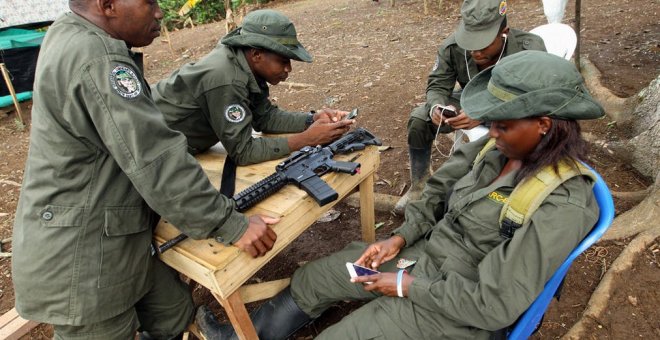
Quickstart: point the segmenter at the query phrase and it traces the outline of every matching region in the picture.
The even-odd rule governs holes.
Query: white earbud
[[[507,34],[505,33],[504,33],[500,36],[503,36],[501,37],[506,39],[507,38]]]

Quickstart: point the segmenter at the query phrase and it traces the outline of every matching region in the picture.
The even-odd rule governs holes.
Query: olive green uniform
[[[485,139],[460,146],[449,160],[429,179],[421,200],[410,203],[406,211],[406,222],[394,232],[405,238],[407,245],[396,258],[382,265],[380,271],[395,272],[398,258],[418,260],[411,272],[415,278],[406,298],[388,297],[365,291],[361,285],[351,283],[344,263],[356,261],[367,246],[361,243],[352,244],[342,251],[304,266],[294,274],[290,290],[296,303],[308,315],[316,317],[335,302],[348,299],[373,300],[319,335],[319,339],[488,339],[490,332],[511,325],[543,289],[545,283],[575,246],[582,240],[597,220],[598,208],[591,189],[591,182],[582,177],[572,178],[555,189],[533,215],[530,221],[517,230],[512,239],[503,239],[499,232],[499,218],[503,203],[515,187],[515,170],[494,182],[507,160],[497,149],[488,152],[483,161],[472,167],[472,162],[485,143]],[[446,194],[452,190],[448,203],[449,211],[443,215]]]
[[[427,100],[425,104],[418,107],[413,110],[408,122],[408,142],[410,147],[418,149],[430,149],[438,127],[433,124],[429,116],[429,112],[434,105],[453,105],[460,109],[459,98],[452,95],[456,81],[463,89],[470,79],[480,73],[469,52],[458,46],[453,34],[444,41],[438,50],[436,61],[428,78],[426,94]],[[507,43],[501,58],[526,50],[536,50],[545,51],[545,45],[539,36],[515,29],[510,29],[507,36]],[[449,129],[444,129],[440,132],[449,132]]]
[[[130,313],[137,314],[143,329],[167,336],[167,330],[144,329],[149,325],[146,316],[157,317],[163,329],[180,332],[192,315],[191,295],[175,291],[177,277],[152,255],[152,230],[162,216],[193,238],[217,237],[227,243],[237,241],[248,226],[247,217],[235,211],[231,202],[214,189],[194,158],[188,153],[185,136],[168,128],[151,98],[149,87],[142,75],[142,55],[129,50],[124,41],[114,39],[101,29],[78,15],[70,13],[58,19],[50,28],[44,40],[37,65],[29,153],[14,226],[12,271],[18,312],[23,318],[60,325],[89,325]]]
[[[268,133],[286,133],[304,131],[307,113],[283,111],[269,101],[269,85],[263,80],[255,78],[241,49],[219,44],[214,50],[198,62],[186,64],[167,78],[153,86],[153,98],[171,128],[183,132],[193,153],[203,151],[220,141],[234,161],[240,165],[250,164],[283,157],[290,153],[286,137],[256,138],[252,137],[252,130]]]

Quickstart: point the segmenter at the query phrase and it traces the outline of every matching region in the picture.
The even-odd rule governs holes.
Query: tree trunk
[[[634,235],[650,228],[655,225],[660,218],[660,75],[648,86],[632,99],[638,103],[629,118],[616,127],[628,133],[629,139],[611,143],[610,148],[621,157],[626,157],[632,166],[636,168],[640,173],[654,179],[654,183],[651,187],[649,195],[637,206],[625,213],[617,217],[604,239],[616,239]]]
[[[631,159],[631,164],[641,173],[650,178],[657,179],[660,170],[660,76],[650,83],[651,84],[632,99],[638,103],[632,113],[623,122],[617,121],[617,127],[626,134],[629,139],[613,143],[612,146],[614,151],[622,155],[630,155]]]

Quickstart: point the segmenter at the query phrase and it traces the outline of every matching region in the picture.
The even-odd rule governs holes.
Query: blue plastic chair
[[[507,335],[507,339],[512,340],[516,340],[527,339],[535,331],[551,301],[557,291],[573,261],[583,252],[600,239],[610,226],[614,218],[615,211],[613,201],[608,187],[600,175],[591,169],[598,178],[593,188],[594,194],[599,207],[599,217],[597,223],[591,231],[568,256],[546,284],[542,292],[530,306],[521,316],[513,327],[512,331]]]

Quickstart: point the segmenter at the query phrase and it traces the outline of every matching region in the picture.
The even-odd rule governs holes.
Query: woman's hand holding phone
[[[368,246],[359,259],[355,263],[362,266],[374,269],[377,269],[381,264],[394,258],[405,245],[405,239],[399,235],[395,235],[383,241],[376,242]]]
[[[359,283],[363,283],[365,291],[376,291],[386,296],[395,297],[399,296],[397,290],[397,273],[382,272],[380,273],[364,276],[358,276],[351,279],[352,282]],[[402,278],[401,286],[402,296],[408,296],[409,288],[415,278],[404,271]]]

